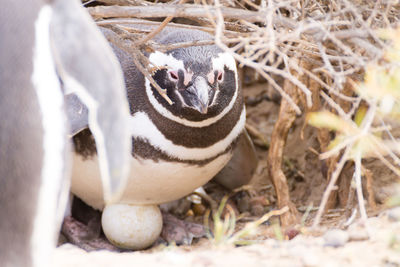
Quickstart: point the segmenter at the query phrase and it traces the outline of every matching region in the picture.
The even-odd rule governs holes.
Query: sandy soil
[[[369,240],[355,241],[360,236],[350,230],[343,232],[351,239],[336,247],[328,244],[324,237],[314,237],[308,234],[302,234],[289,241],[278,241],[274,239],[268,239],[257,244],[242,247],[220,246],[216,247],[206,241],[194,248],[170,246],[156,249],[151,252],[134,252],[118,253],[106,251],[100,251],[88,253],[67,243],[56,249],[53,259],[53,266],[57,267],[88,266],[104,267],[119,266],[236,266],[389,266],[400,266],[400,222],[390,222],[386,216],[370,218],[368,222],[371,232],[371,236]]]
[[[382,205],[388,197],[396,191],[396,177],[377,161],[371,160],[365,163],[374,175],[373,185],[376,200],[380,207],[380,211],[369,209],[370,215],[366,228],[360,225],[358,219],[347,225],[348,214],[355,208],[331,210],[324,216],[322,226],[315,230],[298,226],[294,227],[301,233],[291,240],[281,241],[277,240],[271,225],[262,225],[254,239],[258,240],[256,244],[239,247],[224,245],[215,246],[212,241],[204,238],[192,246],[158,246],[146,251],[117,253],[108,251],[86,252],[70,244],[65,244],[57,248],[54,254],[52,267],[91,266],[143,266],[147,265],[176,266],[400,266],[400,210],[382,211]],[[300,211],[304,212],[306,206],[312,204],[317,206],[327,183],[321,172],[321,163],[315,151],[319,151],[315,130],[310,127],[304,127],[304,120],[300,117],[296,122],[289,136],[285,152],[285,162],[284,170],[290,186],[292,199]],[[262,147],[258,139],[257,151],[259,159],[259,165],[250,189],[233,198],[233,206],[242,213],[246,214],[238,226],[243,226],[244,222],[261,215],[274,208],[274,193],[267,176],[266,163],[267,149]],[[279,105],[270,101],[263,101],[255,106],[248,106],[248,123],[262,133],[268,142],[278,111]],[[265,85],[257,85],[246,88],[245,93],[246,97],[255,98],[265,94]],[[209,185],[206,189],[217,202],[227,192],[222,192],[213,185]],[[202,221],[201,216],[190,217],[185,210],[185,218],[192,221]],[[304,222],[309,226],[315,213],[311,212]],[[340,228],[344,230],[331,230]]]

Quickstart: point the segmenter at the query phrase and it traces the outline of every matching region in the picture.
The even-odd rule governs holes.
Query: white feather
[[[212,63],[214,71],[215,70],[224,70],[224,66],[225,66],[229,69],[237,73],[235,60],[231,54],[227,52],[223,52],[218,54],[218,57],[212,58]]]
[[[167,66],[174,70],[180,70],[178,69],[184,70],[184,62],[175,58],[170,54],[166,54],[158,51],[155,52],[150,54],[149,56],[149,60],[154,66],[158,67]]]
[[[159,149],[170,156],[183,160],[202,160],[211,158],[226,150],[231,143],[236,139],[243,130],[245,123],[246,113],[244,107],[243,109],[240,118],[229,134],[225,138],[214,144],[208,147],[202,148],[189,148],[175,144],[171,141],[165,138],[165,137],[158,129],[145,112],[138,112],[133,115],[131,123],[133,135],[136,138],[141,138],[147,140],[153,146]]]
[[[63,108],[63,97],[58,79],[56,74],[55,67],[51,52],[50,41],[50,23],[52,14],[52,10],[50,6],[44,5],[40,11],[37,19],[35,23],[35,41],[33,66],[32,82],[36,90],[42,115],[44,134],[43,146],[44,153],[41,182],[38,199],[38,203],[31,241],[31,245],[33,260],[33,266],[41,267],[47,265],[53,248],[55,247],[56,242],[59,218],[57,218],[59,203],[63,203],[64,199],[59,201],[59,194],[63,183],[64,173],[64,151],[66,144],[66,139],[65,116]]]
[[[191,121],[174,115],[168,110],[158,102],[154,95],[150,85],[150,82],[146,79],[145,81],[146,93],[151,104],[154,108],[156,110],[163,116],[173,121],[186,126],[199,128],[208,126],[217,122],[223,117],[231,110],[235,103],[237,99],[238,93],[238,87],[236,82],[235,92],[231,100],[226,108],[222,110],[222,112],[215,116],[201,121]]]
[[[233,96],[226,108],[222,110],[222,112],[215,116],[201,121],[191,121],[174,115],[162,105],[158,101],[155,97],[149,81],[146,79],[145,81],[146,93],[149,100],[154,109],[158,111],[161,115],[171,120],[189,127],[194,127],[199,128],[208,126],[215,123],[227,114],[231,110],[235,103],[237,99],[238,93],[238,77],[236,68],[236,64],[234,58],[228,53],[220,53],[218,57],[213,59],[212,62],[214,70],[223,70],[225,65],[229,69],[233,71],[235,75],[235,91]],[[173,56],[156,51],[149,56],[150,62],[156,66],[168,66],[176,70],[180,69],[184,70],[184,66],[183,61],[175,59]]]

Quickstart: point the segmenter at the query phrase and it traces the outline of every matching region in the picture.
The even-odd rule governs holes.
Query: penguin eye
[[[178,81],[179,77],[177,71],[168,71],[169,76],[170,80],[174,81],[174,82]]]
[[[222,82],[223,78],[223,72],[222,71],[218,71],[217,77],[217,81],[220,82]]]

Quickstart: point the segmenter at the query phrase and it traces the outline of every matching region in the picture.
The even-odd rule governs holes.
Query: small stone
[[[324,245],[326,246],[339,247],[343,246],[348,242],[349,238],[349,234],[345,231],[338,229],[335,229],[327,231],[323,237],[325,242]]]
[[[249,211],[251,206],[250,205],[250,198],[249,196],[244,194],[240,194],[237,198],[237,202],[238,208],[241,214],[242,213],[247,212]],[[239,193],[241,193],[240,191]]]
[[[260,216],[264,215],[266,211],[266,207],[270,204],[268,200],[263,196],[259,196],[255,197],[252,197],[250,201],[251,213],[256,216]]]
[[[369,239],[369,235],[365,227],[361,226],[357,224],[353,224],[348,228],[349,240],[352,241],[362,241],[367,240]]]
[[[164,203],[160,205],[160,209],[164,212],[165,212],[171,213],[177,216],[183,216],[187,213],[191,206],[192,202],[186,198],[181,198],[181,199],[166,203]]]
[[[300,233],[300,231],[294,228],[289,228],[291,229],[287,229],[285,232],[286,237],[287,236],[289,240],[291,240],[295,237]]]
[[[191,209],[189,209],[185,215],[187,217],[191,217],[195,215],[194,211]]]
[[[261,216],[266,213],[264,211],[264,206],[263,206],[259,204],[254,204],[256,205],[251,206],[251,214],[253,214],[255,216]]]
[[[368,232],[364,229],[365,230],[350,232],[349,235],[349,240],[352,241],[361,241],[368,240],[369,238]]]
[[[395,222],[400,221],[400,207],[396,207],[394,208],[393,208],[387,211],[387,213],[389,220],[393,221]]]
[[[200,216],[204,215],[205,211],[206,211],[206,207],[202,204],[193,204],[192,209],[194,213],[196,216]]]
[[[172,215],[167,213],[163,213],[163,226],[161,236],[168,244],[174,243],[178,245],[191,245],[194,238],[200,238],[205,236],[206,232],[204,226],[199,224],[181,220]]]

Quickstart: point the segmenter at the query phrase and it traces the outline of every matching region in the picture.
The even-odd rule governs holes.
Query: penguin
[[[130,156],[131,137],[129,131],[124,125],[129,116],[129,111],[121,69],[107,42],[77,1],[46,1],[32,0],[23,7],[21,1],[6,0],[2,2],[2,8],[0,12],[0,34],[2,38],[2,46],[0,50],[0,230],[0,258],[1,266],[9,267],[20,266],[37,267],[50,266],[51,253],[55,246],[67,202],[69,191],[71,159],[70,141],[68,137],[79,131],[80,125],[69,126],[67,117],[76,118],[83,114],[73,109],[68,115],[65,107],[66,95],[75,94],[80,97],[88,110],[86,119],[89,127],[101,137],[97,145],[103,148],[103,160],[100,164],[104,170],[106,201],[116,200],[130,166],[125,163]],[[88,44],[85,39],[92,39]],[[116,164],[115,159],[121,160]]]
[[[245,131],[246,114],[235,60],[230,54],[223,51],[215,45],[197,46],[174,49],[166,52],[154,51],[147,54],[151,69],[155,69],[152,77],[166,92],[173,104],[166,101],[136,67],[131,55],[116,45],[112,45],[123,69],[131,115],[130,125],[133,138],[133,146],[131,162],[131,169],[126,188],[119,203],[128,205],[151,206],[176,200],[189,194],[209,181],[220,172],[218,181],[230,188],[238,187],[249,182],[257,164],[254,148]],[[75,153],[74,157],[71,192],[95,209],[103,210],[106,206],[103,200],[94,144],[90,132],[86,130],[74,136]],[[212,40],[213,36],[200,30],[182,29],[167,27],[154,40],[165,45],[198,40]],[[113,31],[105,28],[101,30],[109,40],[119,39]],[[245,156],[239,151],[235,153],[237,147],[248,149],[249,155]],[[234,156],[236,166],[227,164]],[[145,248],[136,244],[125,248]],[[122,242],[114,242],[120,246]]]
[[[71,129],[70,133],[71,137],[83,129],[89,127],[94,136],[100,169],[104,198],[106,202],[111,203],[120,198],[126,183],[129,171],[130,154],[132,145],[129,125],[130,117],[123,75],[118,61],[109,45],[89,15],[77,0],[70,1],[52,0],[53,13],[50,30],[52,39],[54,43],[53,52],[57,72],[63,84],[64,92]]]

